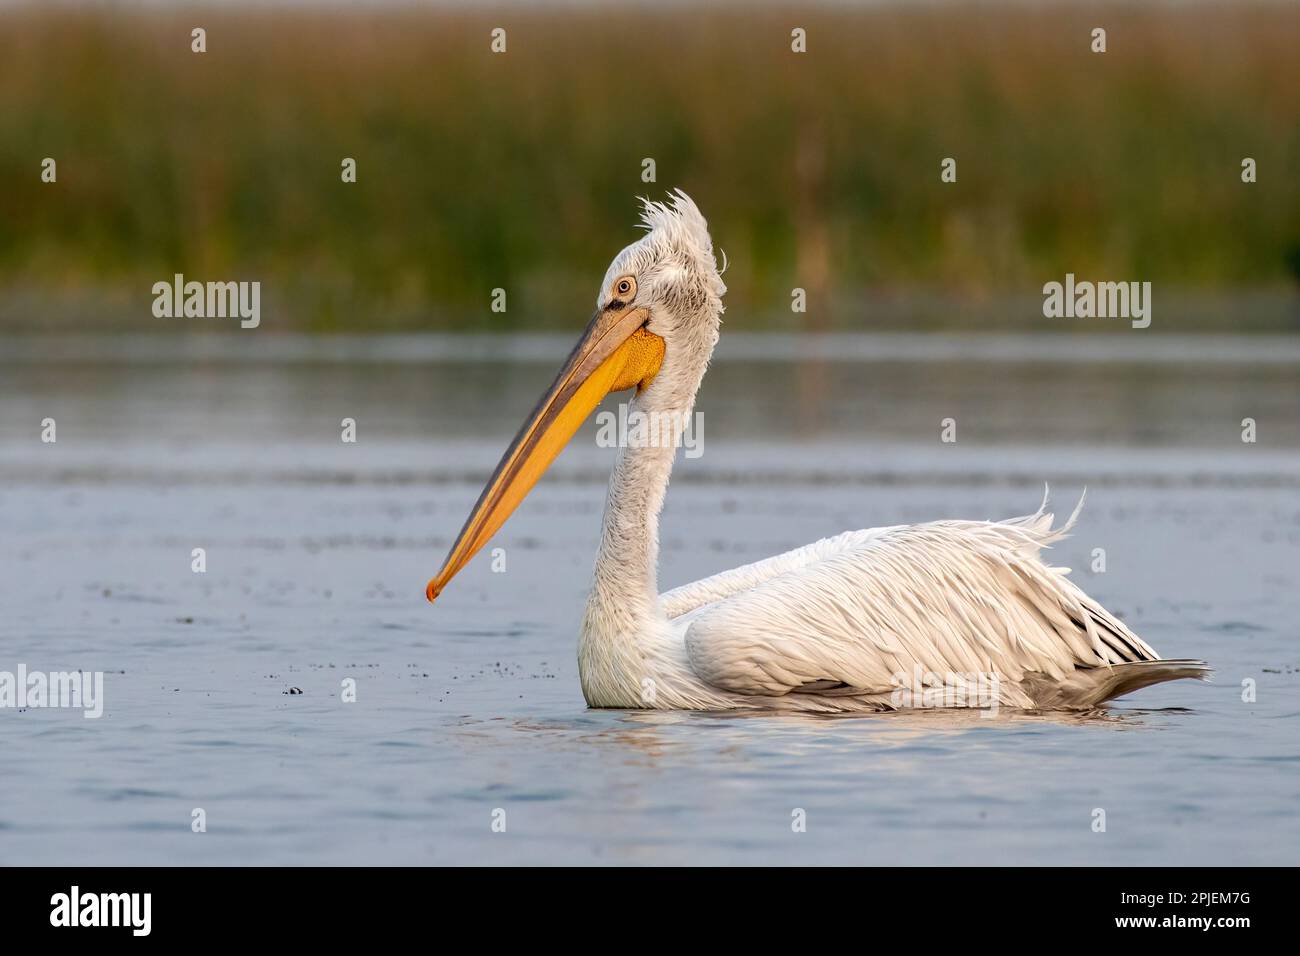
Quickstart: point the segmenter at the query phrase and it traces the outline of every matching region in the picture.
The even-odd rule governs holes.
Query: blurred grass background
[[[1081,278],[1156,282],[1156,328],[1241,330],[1297,327],[1300,248],[1300,4],[1046,5],[618,7],[131,8],[3,6],[0,20],[0,330],[180,327],[150,315],[153,281],[261,279],[264,330],[345,331],[481,328],[575,328],[584,321],[609,258],[637,234],[635,196],[682,186],[698,200],[729,260],[728,322],[746,328],[1043,328],[1040,286],[1071,271]],[[790,313],[791,287],[809,289],[808,315]],[[808,54],[789,51],[793,26],[808,29]],[[1108,29],[1108,53],[1089,52],[1092,27]],[[958,183],[940,183],[940,160],[958,159]],[[207,29],[207,54],[190,53],[191,27]],[[1258,160],[1259,183],[1240,182],[1242,157]],[[507,28],[508,53],[491,54],[489,32]],[[492,288],[508,289],[509,312],[489,311]],[[58,184],[40,183],[40,161],[58,160]],[[358,183],[340,182],[341,158],[357,159]],[[658,183],[641,182],[642,158],[656,159]]]

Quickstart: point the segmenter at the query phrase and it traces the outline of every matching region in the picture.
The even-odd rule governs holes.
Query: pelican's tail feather
[[[1090,709],[1110,700],[1158,683],[1181,679],[1208,680],[1212,671],[1205,661],[1185,659],[1138,661],[1076,670],[1063,681],[1052,680],[1042,675],[1027,675],[1022,686],[1034,701],[1035,707],[1046,710],[1071,709]]]

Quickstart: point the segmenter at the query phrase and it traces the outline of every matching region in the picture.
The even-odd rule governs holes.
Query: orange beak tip
[[[437,578],[429,581],[426,587],[426,598],[431,603],[435,602],[442,589],[438,586]]]

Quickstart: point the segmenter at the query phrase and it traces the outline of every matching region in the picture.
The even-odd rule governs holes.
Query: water
[[[507,549],[504,575],[481,555],[431,608],[421,594],[500,452],[569,344],[540,338],[506,356],[481,342],[327,343],[238,336],[193,342],[0,342],[0,670],[105,670],[104,717],[57,709],[0,710],[0,862],[49,864],[642,863],[1295,863],[1300,842],[1300,649],[1300,381],[1282,345],[1167,343],[1179,352],[1091,354],[1071,341],[1007,340],[1007,351],[972,355],[962,342],[864,337],[821,354],[774,340],[727,337],[703,392],[704,455],[678,463],[664,516],[661,581],[665,588],[848,528],[947,517],[1005,517],[1034,509],[1048,480],[1060,512],[1089,486],[1081,528],[1051,556],[1164,654],[1211,660],[1217,680],[1148,688],[1092,718],[928,713],[842,719],[586,711],[577,681],[575,645],[611,453],[581,434],[495,543]],[[957,418],[958,443],[939,444],[939,420]],[[358,444],[339,442],[341,418],[357,419]],[[1240,421],[1255,417],[1260,441],[1243,445]],[[57,444],[38,441],[44,417],[57,419]],[[194,547],[207,549],[207,574],[190,572]],[[357,702],[339,701],[344,678],[356,680]],[[193,809],[206,811],[207,833],[190,832]],[[1092,572],[1093,549],[1105,548],[1106,573]],[[494,810],[505,810],[506,833],[491,831]],[[807,832],[792,832],[794,810],[806,812]],[[1106,832],[1093,832],[1094,809],[1106,810]],[[1244,703],[1242,681],[1255,681],[1257,700]]]

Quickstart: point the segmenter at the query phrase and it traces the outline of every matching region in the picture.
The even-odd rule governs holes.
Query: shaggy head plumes
[[[635,278],[637,290],[635,302],[650,309],[649,330],[671,342],[678,333],[691,333],[695,346],[711,348],[716,341],[718,325],[723,308],[721,298],[726,292],[714,255],[707,223],[694,202],[682,190],[674,190],[665,203],[643,199],[641,222],[648,234],[616,255],[607,272],[597,297],[597,308],[603,307],[610,295],[610,290],[620,277],[629,276]]]

